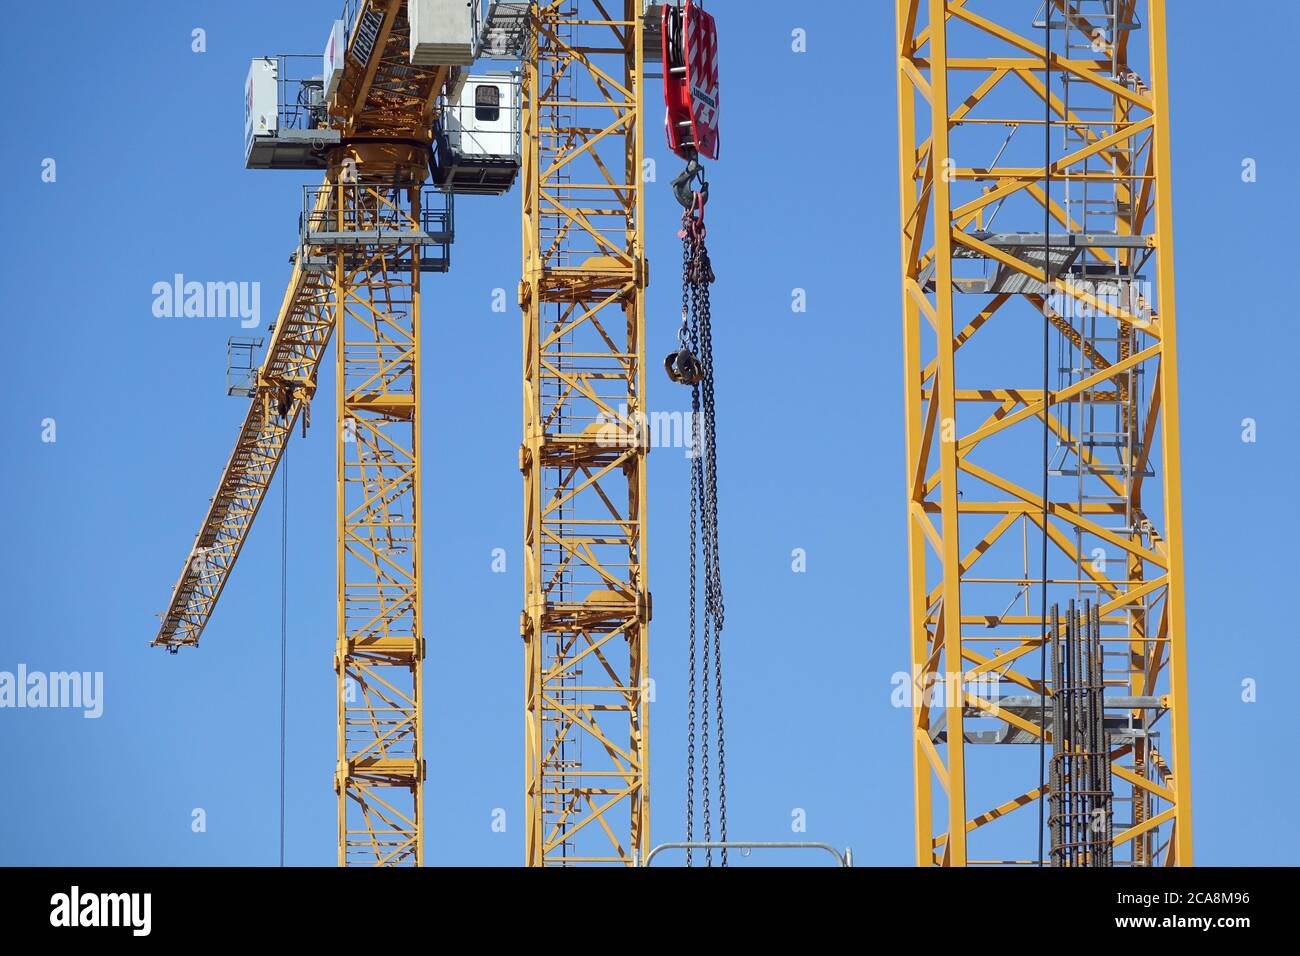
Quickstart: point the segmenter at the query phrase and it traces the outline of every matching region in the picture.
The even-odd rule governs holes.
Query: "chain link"
[[[695,660],[698,654],[695,644],[695,551],[697,547],[695,536],[699,522],[699,471],[695,465],[699,458],[699,390],[693,390],[692,414],[690,418],[690,514],[690,682],[688,712],[686,727],[686,843],[693,843],[695,838]],[[690,270],[690,242],[682,232],[681,255],[681,329],[677,336],[677,343],[683,350],[690,346],[690,285],[686,278]],[[689,846],[686,850],[686,867],[694,864]]]
[[[698,283],[699,295],[698,311],[700,335],[700,356],[704,370],[702,386],[704,411],[706,463],[703,468],[705,483],[702,521],[705,546],[709,554],[709,562],[706,568],[706,600],[712,621],[712,639],[713,647],[717,784],[719,829],[719,840],[725,843],[727,839],[725,771],[725,744],[723,702],[723,675],[721,653],[721,641],[725,620],[725,610],[721,574],[717,470],[717,441],[711,321],[710,286],[714,279],[711,263],[704,243],[703,228],[701,223],[699,246],[699,255],[702,275]],[[721,851],[722,866],[727,866],[727,851],[725,847]]]
[[[678,345],[698,362],[699,378],[689,383],[692,390],[690,542],[688,767],[687,772],[687,842],[694,841],[695,829],[697,719],[703,840],[710,843],[713,837],[713,797],[716,792],[719,841],[727,840],[723,680],[721,641],[725,620],[719,541],[717,470],[717,441],[710,289],[715,277],[706,244],[702,194],[683,214],[681,235],[683,246],[682,328]],[[697,606],[698,555],[704,564],[703,607]],[[697,614],[702,614],[702,645],[697,639]],[[705,848],[705,865],[713,866],[713,849]],[[719,856],[722,867],[729,865],[725,847]],[[692,853],[687,849],[687,866],[692,865]]]

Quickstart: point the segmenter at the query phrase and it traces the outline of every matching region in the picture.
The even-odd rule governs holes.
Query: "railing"
[[[637,864],[642,867],[649,867],[656,856],[667,850],[713,850],[785,849],[806,850],[819,850],[832,854],[839,868],[849,868],[853,866],[851,848],[846,848],[842,853],[830,844],[815,842],[782,842],[778,841],[760,842],[732,841],[701,841],[697,842],[678,842],[661,844],[653,848],[646,856],[644,861]]]
[[[227,392],[228,396],[251,397],[255,393],[257,373],[259,366],[257,355],[264,344],[263,337],[229,337],[227,344]]]
[[[454,238],[454,208],[450,195],[434,187],[421,188],[418,220],[410,209],[393,201],[389,192],[367,184],[332,184],[303,186],[303,210],[300,216],[300,231],[304,240],[315,244],[328,244],[332,239],[348,244],[344,237],[350,233],[363,234],[368,242],[402,241],[449,242]],[[339,221],[338,200],[345,195],[347,199],[343,204],[343,222]]]
[[[361,4],[365,0],[345,0],[340,17],[344,24],[344,36],[350,44],[352,33],[360,8]]]
[[[304,130],[319,129],[329,126],[325,107],[323,80],[320,74],[322,63],[320,55],[294,54],[280,54],[271,58],[277,61],[277,107],[279,130]]]
[[[450,194],[431,186],[421,188],[418,215],[396,197],[403,192],[367,184],[346,183],[330,185],[311,185],[303,187],[303,210],[300,216],[300,254],[305,262],[319,262],[321,251],[347,247],[378,246],[409,246],[420,250],[422,272],[444,272],[450,266],[450,248],[454,240],[454,202]],[[339,203],[342,198],[343,215],[340,222]]]

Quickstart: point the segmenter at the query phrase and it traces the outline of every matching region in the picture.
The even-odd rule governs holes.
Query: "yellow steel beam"
[[[645,258],[642,178],[645,92],[640,1],[626,0],[618,11],[598,0],[534,5],[523,87],[523,280],[520,287],[524,352],[523,439],[525,589],[521,628],[525,652],[525,862],[532,867],[594,863],[631,865],[649,849],[647,633],[651,609],[645,569],[646,449],[639,439],[645,406]]]
[[[1187,675],[1187,626],[1184,603],[1186,590],[1183,558],[1181,470],[1173,253],[1174,246],[1168,64],[1166,41],[1166,0],[1149,0],[1148,15],[1151,73],[1150,85],[1155,117],[1153,144],[1156,187],[1154,201],[1157,242],[1160,253],[1156,269],[1162,331],[1163,355],[1159,373],[1162,427],[1160,432],[1163,466],[1164,539],[1169,556],[1168,569],[1169,590],[1164,611],[1169,632],[1170,720],[1173,752],[1176,825],[1173,832],[1178,866],[1193,865]]]
[[[232,452],[182,570],[152,644],[174,650],[184,647],[196,647],[245,543],[296,422],[314,394],[318,370],[334,329],[329,278],[305,270],[296,262],[275,325],[275,331],[257,375],[254,393]]]
[[[360,0],[347,45],[344,74],[327,110],[348,144],[333,151],[327,183],[317,190],[308,220],[336,233],[363,232],[364,241],[307,240],[299,254],[245,421],[153,643],[171,650],[196,644],[230,576],[293,428],[314,396],[320,363],[330,339],[337,336],[337,587],[338,627],[334,664],[338,679],[335,789],[338,796],[338,863],[419,864],[423,862],[422,662],[425,652],[421,620],[419,377],[420,244],[412,234],[422,233],[420,185],[426,180],[434,114],[451,76],[448,66],[416,67],[409,63],[410,28],[405,0]]]
[[[422,865],[424,860],[422,663],[425,655],[421,593],[420,340],[420,250],[416,244],[378,242],[350,243],[331,248],[334,322],[339,332],[336,353],[337,425],[337,642],[334,661],[337,684],[337,746],[335,782],[338,806],[338,865]],[[356,156],[360,176],[357,184],[336,183],[327,191],[334,232],[415,232],[421,220],[419,183],[423,180],[423,157],[415,150],[394,166],[390,149],[361,147]]]
[[[1029,564],[1033,538],[1049,548],[1048,601],[1088,600],[1098,608],[1107,647],[1125,647],[1126,670],[1109,685],[1160,705],[1131,713],[1145,733],[1112,750],[1113,786],[1134,814],[1113,821],[1113,841],[1131,863],[1187,865],[1192,859],[1187,730],[1185,585],[1182,559],[1165,0],[1126,5],[1149,32],[1147,50],[1082,10],[1078,0],[1058,0],[1050,62],[1043,43],[1029,37],[1041,3],[972,0],[895,0],[896,24],[909,572],[910,657],[915,684],[912,728],[917,865],[1037,861],[1037,836],[1001,822],[1009,811],[1048,796],[1038,778],[1037,743],[1018,747],[1023,775],[987,769],[985,743],[969,742],[962,726],[967,710],[1018,730],[1008,740],[1052,740],[1036,715],[981,694],[947,692],[942,703],[920,692],[935,681],[959,685],[990,680],[1010,696],[1047,690],[1034,675],[1044,622],[1027,600],[1039,572]],[[1001,231],[1041,234],[1047,217],[1056,231],[1142,237],[1141,247],[1087,248],[1071,261],[1078,272],[1046,274],[1042,256],[996,246],[981,230],[996,208]],[[1044,132],[1044,111],[1054,116],[1051,153],[998,165],[978,133],[993,125]],[[1038,350],[986,332],[994,315],[1031,344],[1045,328],[1069,367],[1045,393]],[[1042,494],[1042,429],[1057,443],[1047,501]],[[990,343],[979,353],[976,384],[964,375],[968,345],[976,339]],[[1008,290],[978,291],[968,276],[1009,276]],[[1110,416],[1117,441],[1098,441],[1097,415]],[[967,800],[996,808],[973,818],[966,814]],[[990,39],[1015,49],[1012,57],[988,49]],[[1022,82],[1010,90],[999,81],[1013,72]],[[1064,20],[1075,33],[1067,55]],[[943,708],[942,724],[931,721],[931,708]]]

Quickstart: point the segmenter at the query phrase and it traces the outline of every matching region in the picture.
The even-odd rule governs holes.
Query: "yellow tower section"
[[[299,115],[310,81],[279,74],[279,105],[285,138],[258,134],[249,168],[288,169],[329,168],[323,186],[305,188],[293,274],[235,446],[152,643],[172,651],[196,645],[228,580],[296,424],[307,426],[326,347],[335,338],[337,361],[337,631],[333,662],[337,680],[337,746],[334,785],[338,803],[338,861],[340,865],[419,865],[423,863],[423,733],[421,671],[426,650],[421,618],[420,405],[420,276],[448,271],[453,230],[450,196],[423,184],[429,176],[433,128],[458,72],[449,65],[412,66],[411,27],[406,0],[356,0],[344,12],[347,41],[340,77],[313,132],[337,131],[304,155]]]
[[[632,865],[648,840],[647,626],[651,614],[645,567],[646,486],[644,329],[643,106],[642,0],[613,5],[595,0],[543,0],[533,5],[523,91],[523,284],[524,439],[519,458],[524,481],[525,600],[521,623],[525,652],[526,863],[536,866],[591,864]]]
[[[910,651],[918,865],[1191,865],[1192,859],[1184,599],[1165,0],[896,0],[906,401]]]
[[[450,234],[450,213],[430,208],[435,192],[421,187],[427,169],[424,151],[413,147],[363,144],[346,157],[335,182],[323,187],[307,232],[312,249],[322,250],[333,281],[337,364],[338,641],[335,654],[338,717],[337,792],[339,865],[423,865],[422,795],[425,776],[421,695],[425,642],[421,619],[420,408],[420,275],[432,265],[421,258],[422,241]]]

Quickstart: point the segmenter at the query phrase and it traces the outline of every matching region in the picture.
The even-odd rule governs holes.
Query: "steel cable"
[[[281,464],[282,516],[281,543],[282,547],[281,562],[280,673],[280,783],[279,806],[279,867],[285,867],[286,740],[287,683],[287,602],[288,560],[289,467],[288,442],[287,430]]]

